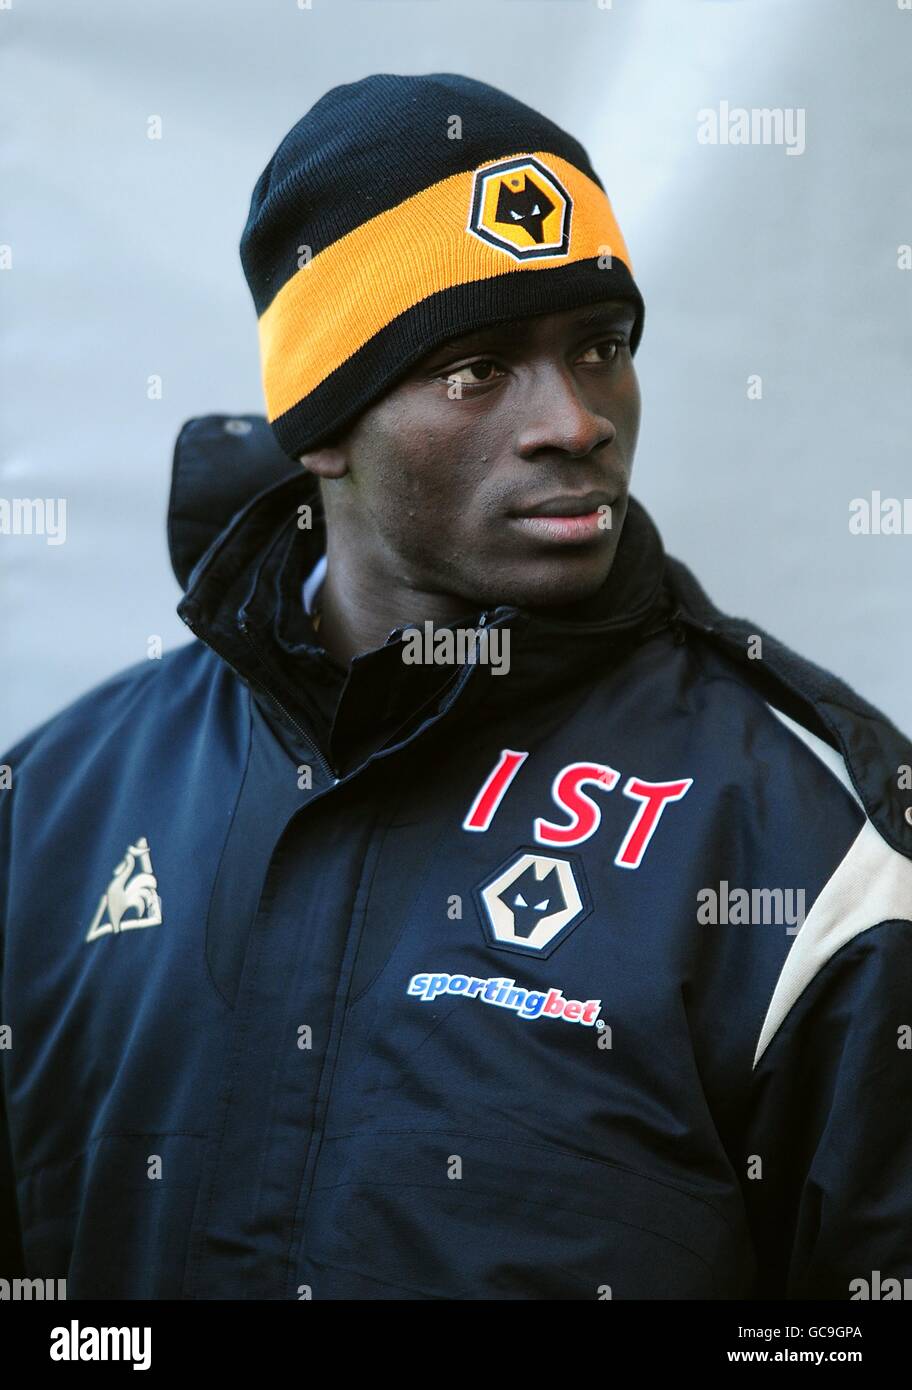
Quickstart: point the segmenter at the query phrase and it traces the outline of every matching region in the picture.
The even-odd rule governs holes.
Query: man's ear
[[[344,450],[339,445],[326,445],[320,448],[307,452],[299,456],[299,461],[303,467],[318,477],[324,479],[332,479],[344,477],[349,471],[348,461]]]

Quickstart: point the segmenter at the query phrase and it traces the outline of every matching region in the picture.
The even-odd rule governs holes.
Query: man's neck
[[[435,626],[445,626],[461,621],[469,626],[477,619],[479,608],[455,596],[425,592],[410,587],[398,585],[381,587],[330,565],[316,599],[316,609],[319,614],[319,635],[322,646],[335,661],[345,666],[357,655],[384,645],[391,631],[399,627],[431,621]]]

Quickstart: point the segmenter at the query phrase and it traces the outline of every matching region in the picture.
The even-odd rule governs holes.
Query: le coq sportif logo
[[[116,866],[109,884],[102,895],[86,936],[86,941],[127,930],[158,925],[162,923],[161,901],[157,891],[157,880],[152,868],[150,848],[145,837],[141,837],[134,843],[129,845],[123,858]]]

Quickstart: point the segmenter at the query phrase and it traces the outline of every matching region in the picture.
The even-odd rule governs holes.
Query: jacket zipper
[[[340,780],[319,749],[314,733],[303,729],[287,708],[267,686],[260,686],[263,692],[300,735],[314,757],[324,774],[336,784]],[[246,621],[242,620],[239,625],[240,631],[264,669],[268,669],[262,651]]]
[[[315,736],[312,731],[304,729],[270,688],[258,681],[257,688],[292,726],[301,738],[322,771],[335,784],[340,780],[317,746]],[[245,676],[220,647],[208,640],[200,637],[194,625],[187,617],[182,615],[184,623],[199,639],[204,641],[220,656],[243,683],[249,683],[249,678]],[[240,621],[239,629],[256,656],[261,667],[265,667],[262,653],[252,634],[246,621]]]
[[[318,1099],[302,1174],[299,1197],[292,1220],[292,1234],[286,1259],[285,1280],[294,1280],[296,1263],[300,1259],[307,1212],[311,1201],[316,1170],[323,1145],[326,1118],[333,1093],[350,987],[358,946],[355,946],[353,959],[347,965],[344,997],[334,1005],[330,1028],[335,1040],[332,1056],[327,1058],[325,1065],[329,1068],[325,1089]],[[476,624],[477,628],[491,627],[488,611],[484,611]],[[470,677],[465,669],[457,680],[464,684]]]

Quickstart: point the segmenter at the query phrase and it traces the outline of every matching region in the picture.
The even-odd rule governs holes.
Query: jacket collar
[[[249,501],[217,537],[191,571],[178,612],[184,621],[252,684],[272,679],[287,687],[290,680],[325,677],[328,661],[317,641],[302,602],[302,584],[326,548],[317,481],[302,469],[277,481]],[[668,625],[672,605],[664,587],[665,555],[660,535],[643,507],[631,497],[612,570],[605,585],[592,599],[554,616],[505,604],[466,615],[467,626],[509,630],[509,672],[495,676],[490,663],[465,663],[464,680],[487,684],[489,697],[500,692],[509,697],[566,686],[628,645]],[[416,685],[415,668],[403,663],[401,647],[406,626],[423,627],[422,615],[416,613],[414,623],[392,629],[383,648],[356,659],[352,666],[367,669],[366,657],[373,657],[372,669],[389,680]],[[312,525],[302,528],[298,522],[309,519]]]

